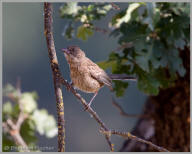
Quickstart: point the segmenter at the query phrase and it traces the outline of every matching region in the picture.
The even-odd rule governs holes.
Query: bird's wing
[[[104,84],[110,88],[112,91],[112,81],[109,76],[105,73],[105,71],[101,69],[98,65],[92,62],[93,63],[89,63],[88,68],[89,68],[89,72],[90,72],[92,78],[93,78],[99,82]]]

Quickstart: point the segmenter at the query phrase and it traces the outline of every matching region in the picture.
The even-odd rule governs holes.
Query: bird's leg
[[[92,97],[90,101],[85,108],[84,112],[85,111],[91,106],[91,105],[95,97],[97,96],[98,92],[95,92],[93,97]]]
[[[71,81],[67,87],[68,92],[69,91],[73,88],[75,88],[73,86],[73,82]]]

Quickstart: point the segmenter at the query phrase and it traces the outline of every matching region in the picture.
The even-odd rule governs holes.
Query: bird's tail
[[[128,80],[137,81],[137,78],[136,77],[132,77],[125,74],[108,74],[108,76],[109,76],[111,80]]]

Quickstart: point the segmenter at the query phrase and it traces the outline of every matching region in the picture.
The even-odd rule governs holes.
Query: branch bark
[[[114,151],[114,144],[112,144],[110,138],[112,134],[118,135],[124,137],[126,137],[133,140],[139,141],[139,142],[147,144],[151,146],[157,150],[160,151],[168,152],[168,150],[162,147],[156,145],[151,142],[140,138],[129,133],[123,132],[119,132],[115,130],[111,130],[106,127],[104,123],[99,117],[95,111],[90,107],[85,111],[89,112],[92,116],[97,122],[101,127],[100,132],[104,134],[110,147],[111,151]],[[85,108],[87,107],[87,103],[80,94],[76,92],[76,90],[65,80],[61,77],[60,76],[60,81],[63,85],[67,87],[67,89],[71,91],[77,98],[82,104]]]
[[[61,75],[60,77],[60,82],[69,90],[73,93],[85,108],[87,107],[87,103],[82,96],[78,93],[76,91],[72,86],[72,85],[67,82]],[[106,131],[110,131],[109,130],[105,125],[104,123],[97,114],[90,106],[86,111],[90,113],[91,115],[97,122],[101,127],[102,128]],[[112,145],[110,137],[107,133],[105,136],[105,137],[107,141],[108,145],[109,144],[111,152],[112,151],[114,151],[113,144]]]
[[[54,42],[53,34],[52,29],[53,28],[52,25],[53,20],[52,15],[52,7],[50,3],[45,2],[44,5],[44,34],[46,38],[48,51],[49,58],[52,71],[54,85],[56,100],[57,109],[58,123],[58,152],[64,152],[65,150],[65,130],[64,111],[64,105],[63,100],[61,87],[59,79],[59,77],[61,74],[60,72],[57,58],[56,53]]]
[[[26,118],[27,117],[22,114],[20,114],[18,118],[18,120],[16,124],[11,120],[13,119],[7,119],[7,121],[2,123],[4,131],[9,133],[12,137],[16,144],[16,145],[21,146],[20,149],[21,151],[26,152],[30,152],[30,151],[27,145],[20,134],[20,128],[22,124]]]
[[[170,152],[168,150],[162,147],[156,145],[149,141],[147,141],[131,134],[132,133],[126,132],[120,132],[115,130],[107,131],[100,130],[101,133],[106,134],[112,135],[112,134],[127,138],[135,140],[139,142],[141,142],[147,144],[151,146],[157,150],[163,152]]]
[[[111,4],[113,8],[113,9],[118,10],[120,10],[120,7],[114,3],[111,3]]]

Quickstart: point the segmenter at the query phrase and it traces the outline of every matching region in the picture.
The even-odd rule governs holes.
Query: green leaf
[[[181,77],[185,75],[186,71],[179,53],[186,46],[190,46],[190,7],[189,3],[129,3],[128,8],[122,9],[115,14],[109,24],[112,29],[110,36],[117,38],[119,44],[122,48],[122,52],[115,53],[111,53],[107,61],[99,62],[98,65],[105,69],[110,68],[112,73],[117,74],[121,74],[122,73],[135,75],[139,77],[138,86],[140,90],[148,94],[157,95],[160,88],[166,88],[172,86],[177,77]],[[90,27],[78,27],[77,37],[83,40],[87,40],[88,38],[94,32],[87,32],[86,28],[90,28],[91,31],[95,21],[101,19],[101,17],[106,15],[111,8],[107,3],[108,7],[103,3],[101,4],[81,5],[81,8],[76,15],[73,14],[68,17],[74,22],[80,21],[85,24],[86,23],[90,24]],[[125,90],[124,83],[115,82],[115,91],[118,96],[122,96]],[[132,47],[123,47],[128,43],[132,43]]]
[[[100,67],[103,69],[105,69],[105,70],[110,67],[114,67],[112,66],[116,64],[116,61],[112,60],[111,61],[107,61],[97,62],[97,63],[99,66]]]
[[[146,4],[146,5],[148,16],[150,16],[152,19],[154,14],[154,9],[156,6],[157,5],[153,2],[149,2],[147,3]]]
[[[94,8],[96,6],[89,4],[87,8],[87,9],[90,13]]]
[[[135,59],[137,64],[145,71],[149,72],[149,65],[148,61],[149,63],[148,57],[144,56],[136,56],[136,58]]]
[[[70,23],[69,23],[66,28],[63,34],[64,34],[67,39],[72,39],[72,38],[74,34],[74,29],[72,24]]]
[[[170,49],[169,51],[169,55],[168,59],[169,65],[168,65],[171,70],[171,71],[176,72],[176,70],[179,74],[179,75],[183,77],[184,76],[186,71],[185,70],[182,63],[182,59],[178,56],[178,50],[174,49]]]
[[[150,74],[142,76],[140,76],[142,77],[138,79],[138,88],[142,91],[143,91],[147,94],[157,95],[159,92],[159,88],[160,84],[159,81],[154,78],[150,76]]]
[[[174,43],[176,48],[184,49],[185,44],[186,45],[185,41],[181,38],[176,40],[175,41]]]
[[[120,97],[124,95],[125,91],[128,86],[128,83],[127,82],[117,81],[113,81],[115,84],[114,88],[113,88],[115,92],[117,97]]]
[[[93,33],[92,29],[84,26],[79,26],[77,30],[77,37],[80,39],[84,40],[84,41],[88,39],[88,37],[92,36],[93,34]]]
[[[154,78],[155,78],[159,81],[160,85],[160,88],[165,88],[163,89],[170,87],[174,85],[174,81],[176,78],[176,76],[170,74],[168,78],[168,74],[166,70],[162,68],[158,68],[160,69],[153,70],[155,71],[152,73]]]
[[[141,54],[144,49],[147,50],[148,48],[148,44],[147,44],[145,36],[141,37],[139,39],[135,40],[134,41],[134,45],[135,51],[137,54]]]
[[[157,95],[159,91],[160,82],[154,77],[152,73],[147,73],[142,70],[142,69],[137,66],[135,66],[134,71],[135,72],[138,74],[138,81],[137,85],[139,89],[147,94]]]
[[[146,40],[147,35],[146,32],[146,27],[141,25],[141,24],[133,22],[132,23],[126,24],[127,23],[122,24],[121,28],[120,26],[120,31],[122,35],[119,39],[118,43],[121,44],[125,42],[131,42],[131,41],[135,42],[141,40]]]
[[[154,13],[155,11],[153,19],[154,26],[158,23],[161,18],[160,17],[160,12],[159,8],[154,8]]]
[[[143,23],[148,25],[148,26],[152,32],[154,30],[153,21],[151,17],[147,17],[143,19]]]
[[[37,142],[37,137],[35,135],[35,125],[34,121],[29,118],[25,120],[21,127],[21,128],[20,132],[22,137],[24,140],[28,145],[33,143],[33,144]]]
[[[14,105],[12,114],[13,116],[13,117],[17,118],[19,116],[20,110],[19,104],[18,103]]]
[[[2,151],[5,152],[12,152],[11,147],[16,146],[13,140],[11,139],[9,134],[4,132],[3,130],[2,141]]]

